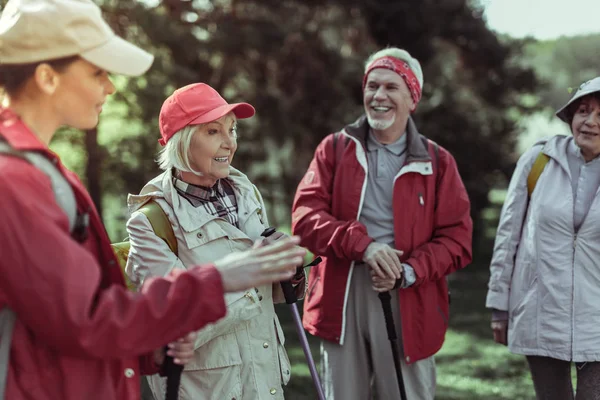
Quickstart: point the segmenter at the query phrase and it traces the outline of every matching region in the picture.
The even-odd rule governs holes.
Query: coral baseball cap
[[[188,85],[176,90],[173,94],[166,99],[162,106],[159,117],[159,124],[161,135],[159,143],[164,146],[173,135],[183,128],[189,125],[196,125],[210,122],[218,119],[232,111],[238,119],[243,119],[252,117],[255,113],[254,107],[247,103],[238,103],[228,104],[215,89],[204,83],[196,83]]]
[[[133,76],[141,75],[149,69],[154,58],[151,54],[117,36],[103,19],[100,8],[90,0],[9,0],[0,17],[0,64],[26,64],[78,55],[98,67],[112,73]]]

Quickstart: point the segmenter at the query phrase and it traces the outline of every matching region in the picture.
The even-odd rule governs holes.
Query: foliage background
[[[164,1],[106,0],[101,3],[110,22],[119,34],[142,45],[156,55],[155,65],[144,77],[128,80],[115,78],[120,90],[107,107],[97,131],[82,137],[80,133],[66,131],[53,143],[58,151],[76,143],[79,152],[69,151],[65,161],[84,175],[93,196],[103,213],[111,236],[116,239],[124,235],[125,194],[139,191],[143,184],[159,172],[152,157],[158,149],[157,119],[162,101],[176,88],[197,81],[206,82],[222,93],[229,101],[248,101],[257,108],[257,116],[240,124],[242,136],[234,164],[251,177],[267,198],[272,221],[279,225],[289,224],[289,209],[296,185],[303,174],[317,144],[326,135],[341,128],[361,114],[361,80],[364,60],[373,51],[388,45],[405,48],[421,61],[425,75],[424,96],[415,117],[421,131],[454,153],[471,198],[477,239],[483,230],[482,211],[489,206],[488,194],[491,188],[505,186],[513,166],[520,119],[540,108],[537,93],[542,85],[532,67],[523,63],[521,57],[526,41],[498,37],[487,29],[478,4],[464,0],[363,1],[339,0],[325,2],[284,0]]]

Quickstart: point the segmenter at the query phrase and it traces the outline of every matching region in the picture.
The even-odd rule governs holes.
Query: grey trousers
[[[322,381],[327,400],[365,400],[373,398],[384,400],[400,399],[400,396],[390,342],[388,338],[381,303],[376,293],[372,288],[367,265],[357,265],[354,269],[349,295],[346,316],[345,336],[343,345],[327,341],[321,342],[321,361]],[[409,365],[404,362],[397,291],[395,289],[392,293],[392,309],[397,333],[399,337],[398,344],[400,355],[402,373],[408,399],[413,400],[433,400],[435,395],[436,376],[435,363],[433,356]]]
[[[576,363],[577,381],[577,395],[574,394],[571,377],[571,371],[573,363],[548,357],[536,356],[527,356],[527,360],[529,365],[536,393],[536,400],[600,400],[600,362]]]

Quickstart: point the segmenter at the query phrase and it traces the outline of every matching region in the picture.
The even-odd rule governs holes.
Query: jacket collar
[[[570,169],[568,163],[568,159],[567,154],[569,146],[571,141],[573,141],[573,137],[565,135],[556,135],[547,140],[538,141],[536,144],[543,144],[542,152],[547,155],[553,159],[570,175]]]
[[[139,195],[129,194],[127,200],[129,214],[136,211],[149,201],[153,199],[163,199],[171,206],[179,224],[182,229],[187,232],[193,232],[211,220],[218,218],[192,206],[189,202],[181,198],[177,192],[173,184],[173,175],[171,170],[168,170],[149,181],[142,189]],[[256,209],[261,208],[261,205],[256,197],[253,186],[245,174],[230,166],[230,172],[229,179],[236,194],[240,225],[241,227],[246,221],[245,215],[248,215]]]
[[[407,163],[415,161],[430,161],[431,159],[429,152],[423,141],[423,137],[419,132],[411,116],[409,117],[406,128],[407,142],[407,156],[406,161]],[[369,126],[366,116],[364,114],[353,123],[345,127],[343,131],[350,136],[359,140],[366,152],[366,141],[368,136]]]
[[[52,157],[57,157],[55,153],[50,150],[47,145],[42,142],[20,118],[15,112],[8,108],[4,108],[0,107],[0,134],[8,143],[13,149],[24,151],[42,151]]]
[[[211,187],[207,187],[195,185],[186,182],[182,180],[175,175],[173,178],[173,183],[176,188],[177,189],[195,198],[200,199],[204,201],[210,201],[211,197],[217,196],[221,196],[221,197],[225,195],[225,190],[224,186],[223,179],[218,179],[216,183]]]

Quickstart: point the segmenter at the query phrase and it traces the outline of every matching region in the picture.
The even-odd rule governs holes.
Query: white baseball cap
[[[103,19],[100,8],[90,0],[9,0],[0,17],[0,64],[26,64],[78,55],[98,67],[112,73],[138,77],[149,69],[154,58],[151,54],[117,36]]]
[[[596,92],[600,92],[600,76],[595,78],[581,84],[578,89],[574,96],[562,107],[556,112],[556,116],[565,122],[569,123],[567,110],[570,105],[575,101],[585,96]]]

